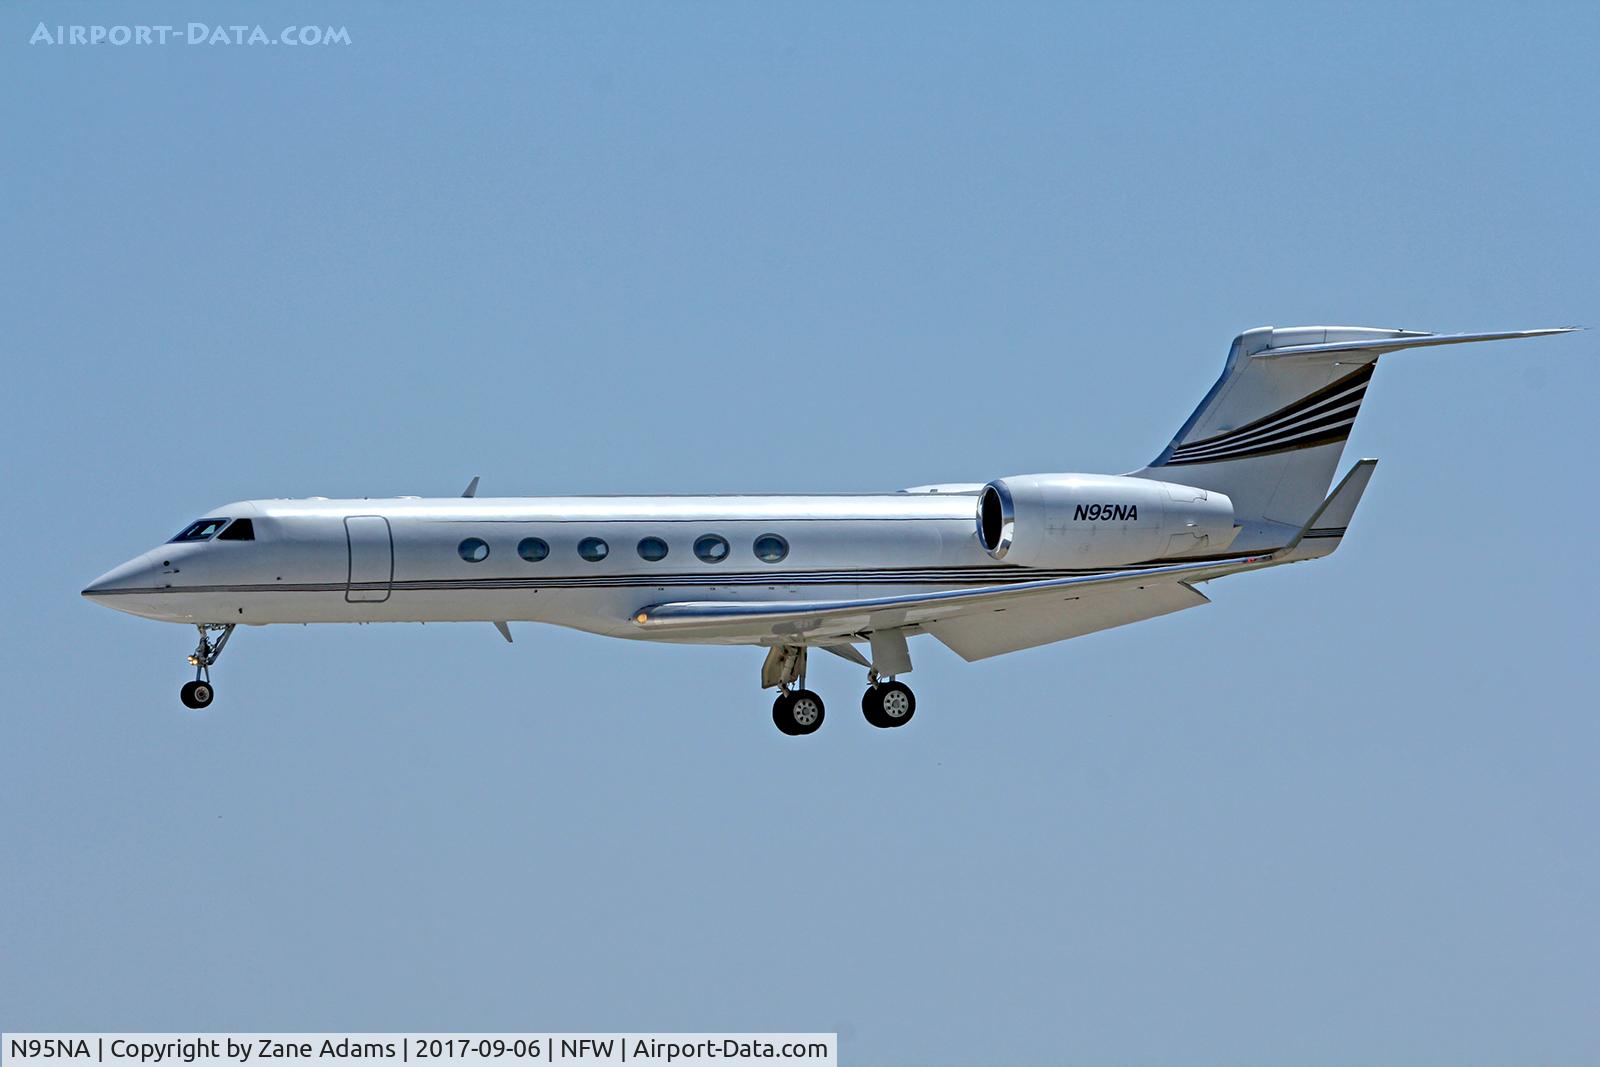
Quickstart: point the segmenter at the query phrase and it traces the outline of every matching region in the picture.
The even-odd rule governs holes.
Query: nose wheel
[[[185,707],[195,710],[205,709],[211,703],[214,696],[214,691],[209,681],[197,680],[183,684],[180,693],[180,698]]]
[[[180,699],[184,706],[193,710],[202,710],[211,704],[215,694],[209,675],[209,669],[218,659],[235,628],[234,624],[202,624],[197,626],[199,633],[199,642],[194,653],[188,657],[188,663],[196,668],[195,680],[184,684],[180,691]],[[213,640],[212,634],[219,635]]]
[[[909,687],[897,680],[872,684],[865,692],[862,699],[862,710],[867,721],[874,727],[885,729],[903,726],[913,717],[916,704],[914,695]]]

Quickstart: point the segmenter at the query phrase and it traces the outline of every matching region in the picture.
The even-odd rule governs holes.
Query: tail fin
[[[1131,474],[1226,493],[1234,504],[1236,521],[1250,528],[1271,524],[1299,528],[1323,502],[1381,354],[1407,348],[1571,333],[1571,328],[1480,334],[1433,334],[1391,329],[1319,326],[1278,329],[1262,326],[1235,338],[1222,375],[1165,450],[1149,466]]]

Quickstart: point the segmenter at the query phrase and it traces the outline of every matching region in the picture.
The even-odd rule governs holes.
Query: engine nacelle
[[[987,484],[979,495],[977,526],[979,540],[992,557],[1029,568],[1092,569],[1168,558],[1204,555],[1226,549],[1236,536],[1231,499],[1222,493],[1176,484],[1131,477],[1075,474],[1044,474],[1002,478]]]

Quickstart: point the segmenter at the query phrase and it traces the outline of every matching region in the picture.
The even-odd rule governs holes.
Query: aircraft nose
[[[150,584],[147,563],[143,557],[138,557],[114,568],[97,578],[82,590],[81,595],[92,600],[101,600],[122,593],[145,587]]]
[[[170,621],[187,620],[187,608],[180,597],[174,597],[173,578],[179,571],[179,559],[169,546],[161,546],[105,572],[82,590],[80,594],[95,604],[117,611],[142,617]]]

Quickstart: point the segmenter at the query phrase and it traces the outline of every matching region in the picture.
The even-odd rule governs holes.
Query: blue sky
[[[790,5],[8,5],[0,18],[0,289],[9,371],[0,409],[10,565],[0,742],[0,1019],[5,1030],[838,1030],[846,1063],[1563,1064],[1600,1058],[1594,587],[1600,508],[1591,466],[1597,334],[1386,358],[1347,454],[1384,459],[1347,543],[1333,560],[1209,585],[1212,607],[978,665],[914,641],[919,714],[911,729],[874,732],[854,713],[861,672],[838,661],[812,671],[834,712],[819,735],[797,742],[773,731],[754,650],[653,648],[525,625],[508,648],[487,624],[244,631],[217,667],[218,703],[198,717],[176,703],[192,632],[102,611],[77,597],[82,584],[220,502],[255,496],[452,494],[481,474],[484,494],[878,489],[1042,471],[1135,469],[1157,453],[1215,377],[1231,337],[1245,327],[1329,322],[1453,331],[1596,323],[1600,13],[1591,5],[1066,6]],[[353,43],[326,49],[30,47],[35,23],[347,25]]]

